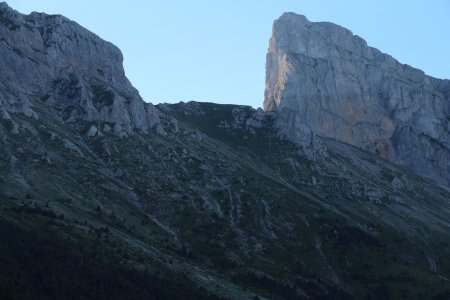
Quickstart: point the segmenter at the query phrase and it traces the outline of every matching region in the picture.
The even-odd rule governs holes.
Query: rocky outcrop
[[[287,12],[274,23],[266,65],[266,87],[264,105],[265,111],[278,111],[278,125],[282,133],[289,138],[295,140],[300,138],[311,129],[314,134],[339,140],[379,154],[383,157],[405,166],[442,184],[450,184],[450,81],[437,79],[427,76],[422,71],[400,63],[390,56],[368,46],[365,41],[348,30],[335,24],[323,22],[310,22],[303,16]]]
[[[73,122],[78,120],[110,122],[114,124],[114,131],[121,136],[132,133],[135,129],[145,132],[159,124],[161,114],[157,108],[144,102],[137,91],[127,79],[122,65],[123,57],[119,49],[111,43],[105,41],[76,23],[60,15],[49,15],[34,12],[29,15],[23,15],[8,7],[6,3],[0,3],[0,58],[2,62],[0,73],[0,104],[2,115],[9,113],[22,113],[30,117],[39,118],[39,113],[32,107],[42,105],[56,109],[63,120]]]

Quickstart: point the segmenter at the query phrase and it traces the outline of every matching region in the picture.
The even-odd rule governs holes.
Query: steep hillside
[[[412,298],[446,293],[450,269],[446,258],[450,251],[448,243],[449,194],[440,188],[374,155],[336,141],[324,140],[328,150],[326,158],[313,161],[301,155],[295,144],[278,138],[276,130],[272,127],[273,117],[246,107],[193,103],[161,106],[161,109],[179,120],[179,132],[163,136],[156,133],[137,134],[121,139],[112,133],[91,137],[85,134],[87,124],[69,128],[55,120],[42,118],[38,121],[19,115],[11,115],[16,123],[27,129],[11,135],[12,125],[7,121],[1,121],[2,143],[1,193],[3,197],[1,214],[14,225],[46,235],[52,231],[63,244],[73,241],[83,244],[92,243],[97,256],[132,267],[171,278],[173,273],[183,274],[198,285],[219,296],[247,299],[256,294],[262,297],[286,299],[309,297],[316,299],[334,297],[344,299],[383,296]]]
[[[1,4],[0,31],[5,38],[0,42],[0,55],[5,67],[1,69],[0,167],[0,298],[25,299],[37,294],[40,299],[134,299],[150,298],[161,299],[388,299],[447,299],[450,295],[450,244],[450,192],[374,154],[335,140],[304,134],[299,144],[282,138],[277,123],[281,115],[244,106],[194,102],[153,106],[142,101],[122,72],[121,59],[111,61],[111,76],[100,80],[97,69],[81,66],[71,79],[64,81],[68,69],[85,60],[62,59],[63,65],[56,63],[52,57],[63,57],[68,50],[55,45],[54,55],[46,48],[40,61],[30,54],[18,57],[15,49],[25,54],[30,44],[20,42],[29,34],[41,35],[39,28],[51,27],[50,20],[58,20],[54,33],[61,38],[56,45],[72,42],[98,46],[118,55],[115,48],[64,17],[41,14],[22,15]],[[22,77],[15,64],[36,73],[33,78]],[[74,57],[87,55],[72,48]],[[101,90],[92,84],[101,80]],[[75,33],[83,39],[69,39]]]

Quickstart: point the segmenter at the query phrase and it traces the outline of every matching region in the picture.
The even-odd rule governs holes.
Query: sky
[[[188,101],[189,100],[250,105],[256,108],[263,105],[265,81],[265,59],[273,21],[283,13],[289,11],[305,15],[310,21],[329,21],[345,27],[366,40],[368,44],[390,54],[401,62],[423,70],[430,76],[450,79],[450,1],[446,0],[246,0],[119,0],[82,0],[72,1],[50,0],[7,0],[8,5],[22,13],[28,14],[33,11],[64,15],[118,46],[123,51],[126,76],[139,91],[144,100],[154,103]]]

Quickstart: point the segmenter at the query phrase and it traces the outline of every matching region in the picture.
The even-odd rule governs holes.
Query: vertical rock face
[[[10,8],[4,2],[0,4],[0,58],[3,63],[0,72],[0,110],[3,115],[10,113],[23,113],[28,116],[38,118],[39,114],[33,109],[37,102],[57,109],[63,119],[69,122],[78,120],[114,122],[114,130],[120,135],[131,133],[135,129],[145,131],[155,126],[159,120],[159,110],[152,105],[144,102],[137,91],[126,78],[122,64],[123,56],[119,49],[111,43],[105,41],[76,23],[60,15],[48,15],[34,12],[29,15],[23,15]]]
[[[368,46],[365,41],[348,30],[335,24],[323,22],[318,23],[310,22],[303,16],[287,12],[274,23],[266,65],[266,87],[264,105],[265,111],[278,111],[278,125],[282,133],[291,139],[295,139],[295,133],[299,127],[310,128],[314,134],[340,140],[373,152],[409,168],[442,184],[450,184],[450,81],[437,79],[427,76],[422,71],[400,63],[388,55]]]

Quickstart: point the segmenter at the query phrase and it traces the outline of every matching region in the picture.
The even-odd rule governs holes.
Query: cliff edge
[[[381,156],[413,170],[417,173],[445,185],[450,184],[450,81],[438,79],[428,76],[422,71],[400,63],[390,56],[368,46],[364,40],[343,27],[327,22],[310,22],[303,16],[292,13],[284,13],[274,24],[266,64],[266,85],[264,107],[265,111],[277,111],[279,116],[277,122],[282,134],[295,141],[297,131],[302,128],[307,128],[317,135],[332,138],[377,153]]]

